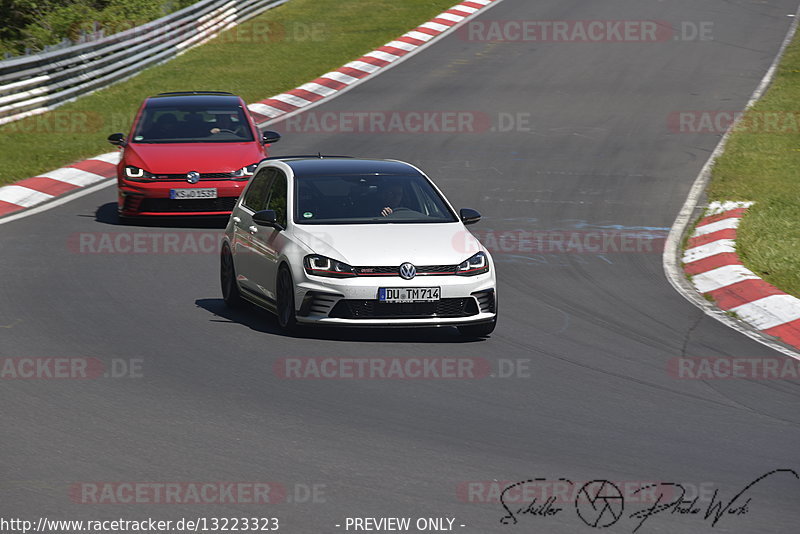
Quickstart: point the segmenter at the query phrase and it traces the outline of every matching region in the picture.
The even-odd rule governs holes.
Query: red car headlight
[[[256,166],[257,168],[258,163],[253,163],[255,164],[248,165],[242,168],[232,172],[231,176],[235,179],[246,180],[253,176]]]
[[[131,181],[142,182],[150,181],[155,179],[155,175],[145,170],[135,166],[129,165],[125,167],[125,178]]]

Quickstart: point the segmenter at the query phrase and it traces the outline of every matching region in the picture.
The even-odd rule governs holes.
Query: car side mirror
[[[261,226],[267,226],[275,228],[279,230],[285,229],[277,222],[277,213],[273,210],[262,210],[254,213],[252,218],[255,223]]]
[[[113,145],[118,146],[125,146],[127,143],[125,137],[123,133],[115,133],[108,136],[107,140]]]
[[[477,211],[473,209],[467,208],[462,208],[460,211],[460,219],[464,225],[468,225],[476,223],[481,220],[481,214]]]
[[[272,131],[262,131],[262,144],[269,144],[278,142],[281,138],[281,135],[279,133]]]

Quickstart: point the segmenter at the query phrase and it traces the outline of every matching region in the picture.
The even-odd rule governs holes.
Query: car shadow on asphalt
[[[221,298],[196,299],[195,304],[216,316],[211,321],[238,323],[258,332],[285,337],[334,341],[353,342],[427,343],[469,343],[486,341],[482,339],[471,339],[461,336],[455,327],[429,328],[367,328],[345,327],[302,327],[297,334],[288,334],[280,330],[274,315],[254,305],[245,302],[240,309],[229,309]]]
[[[225,229],[229,216],[220,216],[206,217],[190,216],[182,217],[178,216],[160,217],[155,216],[136,218],[124,221],[121,221],[118,215],[116,202],[109,202],[98,207],[95,213],[95,219],[98,223],[122,227],[171,228],[212,228]]]

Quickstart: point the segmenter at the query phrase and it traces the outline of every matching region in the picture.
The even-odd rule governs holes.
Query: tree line
[[[101,32],[105,35],[116,33],[161,17],[194,3],[199,0],[0,0],[0,59],[7,56],[40,52],[46,47],[60,43],[66,39],[78,43],[87,36]]]

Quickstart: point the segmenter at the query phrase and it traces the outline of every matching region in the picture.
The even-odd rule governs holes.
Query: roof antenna
[[[319,159],[323,159],[323,155],[322,157],[321,152],[318,152],[318,157]]]

